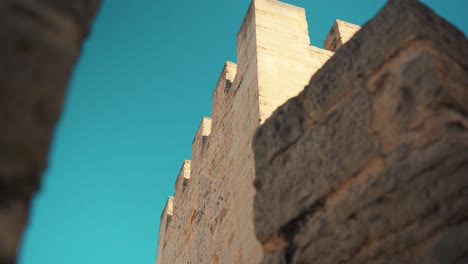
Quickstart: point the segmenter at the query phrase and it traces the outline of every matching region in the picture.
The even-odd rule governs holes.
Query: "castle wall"
[[[256,235],[265,250],[264,263],[317,263],[326,264],[347,263],[351,264],[416,263],[446,264],[453,263],[468,263],[468,224],[467,220],[468,204],[468,61],[468,41],[463,34],[418,1],[392,0],[371,20],[316,73],[305,90],[282,106],[260,127],[253,142],[256,165],[254,213]]]
[[[253,198],[255,190],[252,184],[255,173],[255,167],[251,145],[253,136],[257,128],[279,106],[302,90],[308,82],[313,74],[334,53],[310,46],[305,13],[303,9],[273,0],[253,0],[237,35],[237,64],[226,62],[213,92],[212,119],[203,118],[192,145],[192,159],[190,163],[190,176],[184,178],[185,185],[181,186],[182,179],[179,175],[175,188],[174,209],[167,226],[161,223],[157,263],[259,263],[263,257],[263,250],[255,235],[253,223]]]

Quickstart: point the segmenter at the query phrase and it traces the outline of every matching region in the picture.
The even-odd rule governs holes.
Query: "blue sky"
[[[50,156],[50,164],[45,176],[41,192],[36,195],[29,225],[23,240],[20,264],[104,264],[155,263],[160,214],[167,197],[173,194],[174,183],[183,160],[190,158],[192,140],[202,116],[211,116],[211,95],[225,60],[235,61],[236,35],[249,4],[248,0],[171,1],[167,0],[107,0],[102,7],[73,76],[61,120],[58,125]],[[336,18],[361,25],[375,14],[385,1],[381,0],[320,0],[291,0],[285,2],[306,8],[312,45],[322,47],[322,41]],[[464,0],[428,0],[423,1],[466,33],[468,25],[464,10],[468,10],[468,2]]]

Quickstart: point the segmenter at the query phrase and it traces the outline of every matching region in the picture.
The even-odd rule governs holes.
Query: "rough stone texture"
[[[468,60],[468,41],[462,33],[419,2],[406,0],[391,0],[375,17],[362,27],[347,44],[338,49],[336,53],[313,77],[305,90],[282,106],[258,130],[253,141],[256,167],[254,212],[256,236],[262,244],[265,253],[263,263],[370,263],[420,263],[437,264],[468,263]]]
[[[261,261],[263,253],[261,245],[255,237],[253,222],[253,204],[254,188],[252,184],[254,176],[254,161],[251,146],[253,136],[260,123],[264,122],[276,108],[301,91],[309,81],[312,75],[334,54],[329,51],[310,46],[305,13],[303,9],[273,0],[254,0],[251,4],[237,36],[237,65],[231,62],[225,64],[213,93],[212,120],[204,117],[192,145],[192,158],[190,164],[190,175],[186,175],[186,162],[183,166],[175,185],[174,209],[172,215],[163,211],[158,244],[157,263],[257,263]]]
[[[0,4],[0,86],[0,263],[5,264],[14,263],[20,238],[27,221],[31,197],[38,189],[42,173],[46,166],[50,141],[56,121],[60,113],[66,86],[72,70],[80,51],[81,43],[87,35],[91,21],[97,10],[99,1],[95,0],[68,1],[50,0],[2,0]]]

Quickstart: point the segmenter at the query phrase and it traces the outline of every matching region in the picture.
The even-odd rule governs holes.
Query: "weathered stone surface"
[[[181,188],[181,173],[175,186],[174,210],[168,225],[161,222],[158,248],[157,263],[257,263],[261,261],[263,254],[261,245],[255,237],[253,222],[253,204],[254,188],[252,184],[254,176],[254,161],[251,146],[252,138],[260,123],[264,122],[275,109],[303,89],[313,75],[333,53],[329,51],[310,46],[304,9],[273,0],[253,0],[237,36],[237,65],[231,62],[225,64],[213,94],[212,116],[210,133],[202,137],[203,123],[193,142],[189,181],[187,185]]]
[[[0,263],[13,263],[18,250],[18,243],[27,219],[29,204],[32,196],[39,186],[42,172],[46,166],[49,146],[54,127],[61,110],[64,93],[72,70],[80,51],[81,44],[88,33],[90,24],[97,10],[99,1],[86,1],[6,0],[0,2],[0,77],[0,232]]]
[[[392,0],[322,67],[313,77],[307,88],[297,97],[291,99],[274,113],[257,132],[253,142],[256,164],[255,227],[257,238],[262,242],[265,254],[264,263],[461,263],[467,262],[468,160],[468,63],[468,41],[462,33],[417,1]]]

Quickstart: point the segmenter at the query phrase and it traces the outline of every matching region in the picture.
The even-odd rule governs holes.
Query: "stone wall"
[[[340,47],[339,38],[329,38],[325,43],[331,49],[339,48],[336,53],[314,76],[305,90],[278,109],[256,133],[253,145],[256,166],[254,211],[256,236],[262,244],[265,253],[263,263],[349,263],[364,264],[395,263],[460,264],[468,262],[468,41],[463,34],[418,1],[390,0],[382,10],[370,21],[345,45]],[[340,22],[331,31],[340,31]]]
[[[271,114],[276,108],[301,91],[309,81],[312,75],[332,56],[333,52],[310,46],[305,11],[301,8],[272,0],[253,0],[250,6],[237,36],[237,64],[226,62],[213,93],[212,119],[203,118],[192,145],[192,160],[184,162],[176,181],[174,198],[170,197],[161,217],[157,258],[157,263],[259,263],[263,256],[262,247],[255,237],[253,222],[253,198],[255,190],[252,184],[254,176],[254,160],[251,145],[253,136],[256,130]]]
[[[88,33],[90,25],[98,7],[99,0],[77,0],[73,1],[53,0],[1,0],[0,5],[0,175],[0,264],[14,264],[21,235],[27,222],[32,195],[38,190],[41,176],[47,164],[48,151],[54,127],[62,107],[63,98],[70,75],[78,57],[81,45]]]

